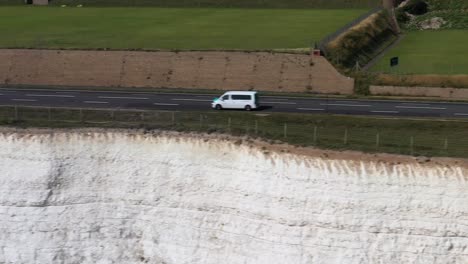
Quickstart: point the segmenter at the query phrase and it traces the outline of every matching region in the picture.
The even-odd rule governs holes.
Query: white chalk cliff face
[[[296,156],[284,153],[265,153],[260,149],[221,140],[160,135],[131,134],[123,132],[94,133],[72,132],[42,133],[2,132],[0,139],[0,263],[214,263],[325,263],[468,263],[468,196],[467,169],[460,166],[427,165],[411,162],[392,165],[380,162]]]

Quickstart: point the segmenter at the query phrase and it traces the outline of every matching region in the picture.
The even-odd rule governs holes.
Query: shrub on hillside
[[[401,24],[403,24],[407,23],[410,19],[410,18],[407,13],[403,10],[402,9],[398,9],[395,14],[398,22]]]
[[[396,36],[391,27],[390,16],[387,12],[383,11],[371,16],[336,39],[328,44],[326,48],[328,58],[337,65],[347,68],[351,68],[355,66],[357,61],[362,67],[366,64],[374,57],[376,52],[386,43],[396,38]]]
[[[425,1],[421,0],[410,0],[407,5],[406,4],[403,8],[403,11],[407,12],[413,15],[420,15],[424,14],[428,12],[428,5]]]

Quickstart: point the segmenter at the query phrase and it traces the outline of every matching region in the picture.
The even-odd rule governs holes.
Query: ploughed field
[[[1,6],[0,11],[0,48],[66,48],[89,49],[101,48],[120,49],[269,49],[296,48],[308,48],[316,42],[367,11],[367,9],[241,9],[229,8],[139,8],[107,7],[103,8],[85,7],[64,7]]]

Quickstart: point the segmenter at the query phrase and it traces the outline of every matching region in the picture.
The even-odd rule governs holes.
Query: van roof
[[[224,93],[227,94],[232,94],[247,95],[253,95],[257,93],[256,91],[228,91]]]

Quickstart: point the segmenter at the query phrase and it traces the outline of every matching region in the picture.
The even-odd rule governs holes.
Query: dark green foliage
[[[449,10],[447,9],[457,10],[468,9],[468,0],[427,0],[430,10]]]
[[[350,30],[336,40],[330,43],[327,47],[328,58],[337,65],[346,68],[353,68],[359,61],[360,66],[364,66],[384,47],[395,40],[397,36],[393,31],[389,20],[390,16],[385,10],[372,17],[368,18],[369,21],[365,21],[356,27]]]
[[[428,12],[428,5],[425,1],[421,0],[410,0],[408,4],[403,7],[403,10],[413,15],[420,15],[424,14]]]
[[[395,14],[398,22],[401,24],[407,23],[410,19],[410,17],[408,16],[406,12],[401,9],[398,9]]]

